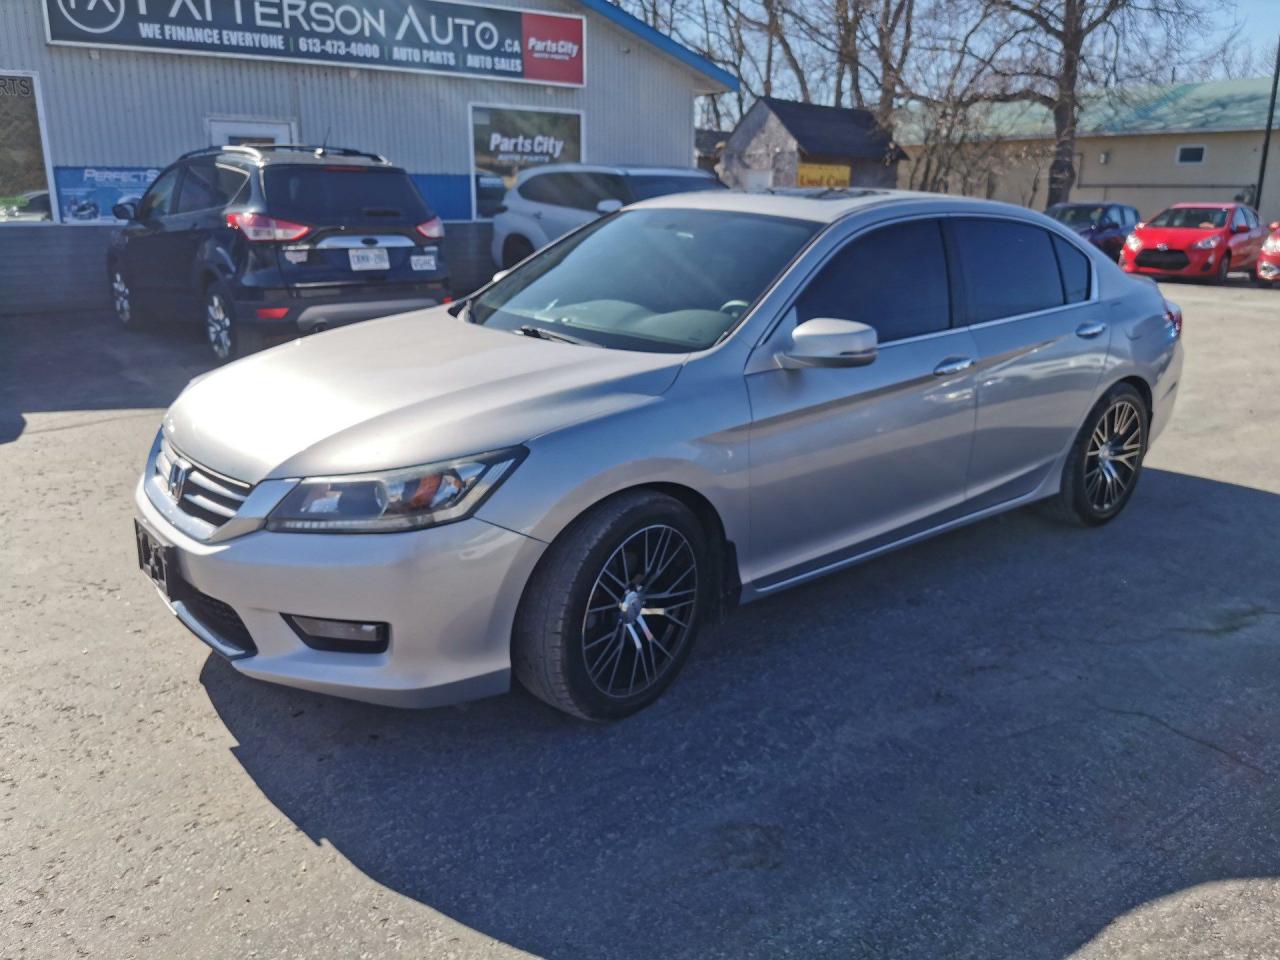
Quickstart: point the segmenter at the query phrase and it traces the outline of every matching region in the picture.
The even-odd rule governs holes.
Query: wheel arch
[[[1131,374],[1115,381],[1104,394],[1117,385],[1126,384],[1133,386],[1141,396],[1146,410],[1149,423],[1154,414],[1154,396],[1150,384],[1142,377],[1136,374]]]

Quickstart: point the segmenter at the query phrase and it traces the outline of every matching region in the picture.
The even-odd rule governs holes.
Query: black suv
[[[154,318],[200,321],[216,358],[226,360],[261,349],[265,341],[447,302],[448,280],[440,248],[444,229],[405,171],[375,154],[323,145],[218,146],[186,154],[159,175],[138,203],[118,203],[112,212],[129,222],[112,241],[108,254],[108,275],[119,322],[130,327]]]

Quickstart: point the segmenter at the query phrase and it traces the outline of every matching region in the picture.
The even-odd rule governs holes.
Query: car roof
[[[280,165],[359,166],[382,169],[400,169],[378,154],[349,148],[298,144],[270,144],[266,145],[222,145],[191,151],[178,158],[183,161],[201,157],[236,160],[260,166]]]
[[[688,176],[692,178],[714,178],[714,174],[700,168],[665,166],[595,164],[587,163],[565,163],[544,165],[527,169],[520,172],[517,178],[518,184],[538,175],[559,172],[578,172],[609,173],[619,175],[638,175],[645,174],[671,176]]]
[[[1179,202],[1174,204],[1169,208],[1200,208],[1223,209],[1231,208],[1242,205],[1235,202],[1227,201],[1208,201],[1204,202]]]
[[[859,210],[888,206],[912,206],[922,212],[1011,215],[1052,225],[1057,222],[1025,207],[988,200],[915,191],[888,189],[860,189],[788,188],[761,192],[722,190],[674,194],[658,197],[635,204],[632,208],[672,208],[721,210],[830,223]]]

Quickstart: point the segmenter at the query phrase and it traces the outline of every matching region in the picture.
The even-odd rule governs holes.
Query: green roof
[[[1108,90],[1083,94],[1078,136],[1133,135],[1171,133],[1248,131],[1265,129],[1271,77]],[[1041,104],[1020,102],[985,105],[982,124],[984,136],[1008,139],[1041,139],[1053,136],[1052,114]],[[919,111],[908,111],[908,116],[898,124],[896,139],[905,145],[922,142]]]

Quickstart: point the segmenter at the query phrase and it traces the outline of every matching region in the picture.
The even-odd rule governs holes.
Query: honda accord
[[[682,670],[701,627],[731,608],[984,517],[1036,502],[1078,525],[1110,522],[1133,498],[1147,448],[1169,421],[1181,373],[1181,314],[1149,279],[1127,276],[1102,253],[1050,218],[1001,203],[886,191],[827,190],[808,195],[706,192],[650,199],[583,226],[459,303],[376,320],[284,344],[195,379],[166,412],[135,493],[138,561],[181,622],[247,677],[384,704],[421,707],[501,693],[516,679],[544,701],[579,718],[617,719],[651,704]]]

